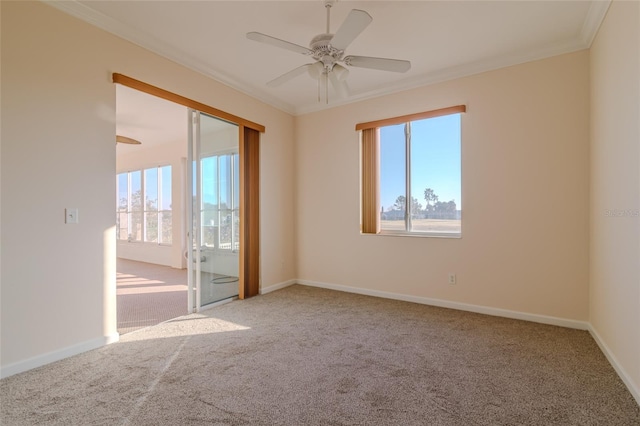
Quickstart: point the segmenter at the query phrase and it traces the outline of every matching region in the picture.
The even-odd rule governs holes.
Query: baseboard
[[[589,332],[607,359],[639,405],[640,405],[640,390],[627,373],[618,361],[614,354],[602,339],[592,324],[589,324]]]
[[[589,322],[534,314],[483,306],[430,298],[407,295],[389,292],[359,288],[355,287],[333,284],[307,280],[296,280],[295,282],[303,285],[372,296],[416,303],[477,313],[495,316],[528,321],[582,330],[589,330]]]
[[[299,282],[298,280],[293,279],[287,281],[271,285],[267,287],[264,287],[260,289],[260,294],[263,295],[290,286]]]
[[[104,336],[44,354],[40,355],[4,366],[0,370],[0,378],[4,378],[29,370],[57,361],[91,350],[96,349],[105,345],[119,341],[119,334],[115,333],[114,335]]]

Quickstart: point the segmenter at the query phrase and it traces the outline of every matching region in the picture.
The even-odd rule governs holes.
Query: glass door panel
[[[190,219],[191,239],[190,279],[189,304],[191,310],[195,310],[212,303],[237,296],[239,291],[238,275],[239,267],[239,200],[237,196],[239,184],[238,162],[238,149],[239,131],[238,126],[190,109],[190,123],[191,133],[188,162],[190,167],[188,185],[191,189],[188,215]]]

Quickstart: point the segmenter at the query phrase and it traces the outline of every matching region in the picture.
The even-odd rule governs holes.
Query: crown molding
[[[64,13],[77,18],[130,42],[190,69],[213,79],[235,90],[290,114],[295,114],[295,107],[275,97],[268,95],[254,87],[248,88],[246,84],[237,81],[228,75],[203,63],[202,61],[168,45],[155,37],[124,24],[93,9],[75,0],[68,1],[42,0],[42,2],[59,10]]]
[[[602,23],[611,4],[612,0],[595,0],[592,1],[581,31],[581,36],[584,43],[587,47],[590,47]]]

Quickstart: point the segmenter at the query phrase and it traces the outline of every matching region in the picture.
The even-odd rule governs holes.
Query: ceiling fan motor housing
[[[334,36],[334,34],[327,33],[323,34],[319,34],[312,39],[310,43],[310,48],[313,52],[313,58],[323,63],[326,69],[331,70],[337,61],[341,60],[344,50],[339,50],[332,47],[330,43]]]

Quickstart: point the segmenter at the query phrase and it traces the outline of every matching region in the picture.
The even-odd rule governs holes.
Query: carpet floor
[[[295,285],[278,291],[242,301],[236,301],[124,335],[120,342],[1,380],[0,389],[2,400],[0,420],[1,425],[488,425],[640,425],[640,408],[587,332],[409,303]]]
[[[116,266],[117,272],[116,278],[117,292],[117,330],[122,335],[146,327],[159,324],[164,321],[188,314],[187,292],[188,286],[186,269],[175,269],[170,267],[118,258]]]

